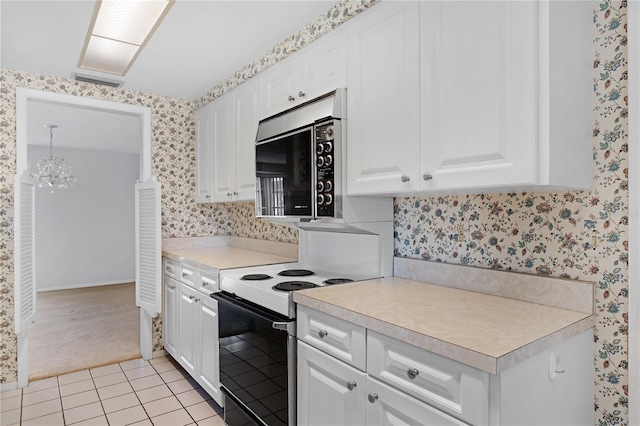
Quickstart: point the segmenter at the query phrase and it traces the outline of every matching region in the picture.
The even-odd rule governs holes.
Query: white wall
[[[35,226],[35,266],[37,291],[43,291],[109,284],[131,282],[135,280],[134,225],[134,186],[139,176],[139,155],[86,150],[58,148],[54,148],[54,155],[63,157],[77,179],[76,183],[70,188],[57,190],[52,195],[45,188],[36,188]],[[48,148],[28,146],[28,160],[33,174],[38,157],[48,154]]]

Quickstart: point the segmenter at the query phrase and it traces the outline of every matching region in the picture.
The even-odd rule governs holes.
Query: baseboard
[[[35,290],[39,293],[44,292],[64,290],[67,290],[83,288],[103,286],[123,284],[126,284],[135,282],[135,278],[132,278],[128,280],[122,280],[102,282],[92,283],[86,283],[68,286],[57,287],[53,287],[44,289]]]
[[[9,383],[4,383],[0,384],[0,392],[4,392],[13,390],[18,389],[18,383],[16,382],[11,382]]]
[[[169,354],[163,349],[156,351],[154,351],[152,355],[152,359],[155,358],[165,357]]]

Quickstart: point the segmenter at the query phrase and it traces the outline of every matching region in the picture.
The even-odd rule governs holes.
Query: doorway
[[[30,115],[29,111],[34,105],[51,107],[60,109],[71,108],[88,113],[101,113],[133,119],[136,123],[137,136],[136,140],[138,155],[138,180],[143,181],[151,178],[151,113],[150,108],[55,93],[28,89],[18,88],[16,93],[17,167],[18,174],[23,174],[28,166],[28,134]],[[26,386],[29,377],[28,334],[31,317],[21,324],[21,318],[16,317],[16,327],[18,331],[18,386]],[[151,358],[152,352],[151,342],[152,338],[151,315],[140,309],[139,320],[140,352],[145,359]],[[16,312],[20,312],[20,303],[24,304],[24,297],[16,296]],[[20,238],[16,238],[14,249],[18,253],[22,242]],[[21,215],[21,205],[16,201],[16,215]],[[131,187],[131,198],[133,198],[133,184]],[[54,137],[54,156],[56,151],[56,146]],[[35,298],[37,292],[33,291],[32,297]],[[37,284],[37,273],[33,281]],[[130,228],[129,232],[133,234],[134,230]],[[21,267],[16,264],[16,271]],[[34,308],[36,315],[38,308]]]

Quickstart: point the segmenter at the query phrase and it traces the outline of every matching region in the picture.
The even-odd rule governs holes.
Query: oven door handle
[[[275,321],[272,323],[272,327],[277,330],[280,330],[285,331],[291,336],[295,337],[296,335],[296,325],[295,321],[279,322],[281,321]]]

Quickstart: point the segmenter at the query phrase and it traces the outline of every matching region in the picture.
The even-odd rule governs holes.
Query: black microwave
[[[341,167],[343,124],[339,106],[343,100],[338,90],[302,105],[296,108],[263,120],[259,124],[256,146],[256,216],[278,218],[288,217],[306,219],[339,217],[341,213],[340,201]]]

